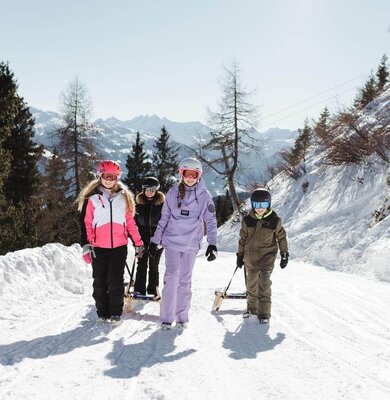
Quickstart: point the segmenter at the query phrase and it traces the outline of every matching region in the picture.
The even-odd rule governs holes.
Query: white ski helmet
[[[203,172],[203,170],[202,165],[200,161],[194,158],[184,158],[179,164],[179,173],[181,177],[183,176],[183,172],[186,170],[194,171],[198,173],[198,179],[200,178]]]

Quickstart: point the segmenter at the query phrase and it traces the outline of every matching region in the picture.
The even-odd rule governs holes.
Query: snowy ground
[[[0,320],[0,399],[7,399],[186,399],[327,399],[390,399],[390,295],[389,284],[292,261],[284,271],[276,267],[273,276],[273,314],[270,326],[264,326],[252,321],[243,323],[241,315],[245,307],[245,300],[224,300],[218,314],[211,311],[214,289],[227,284],[234,269],[235,256],[231,253],[220,253],[216,262],[208,263],[202,254],[198,258],[193,279],[193,299],[190,324],[187,330],[159,331],[158,326],[158,303],[138,304],[135,311],[124,315],[124,322],[118,327],[95,324],[95,312],[90,288],[91,280],[81,275],[74,278],[84,284],[84,293],[75,284],[66,288],[51,279],[48,265],[39,257],[41,264],[34,264],[36,281],[32,290],[30,275],[21,268],[22,260],[34,250],[13,253],[13,259],[2,257]],[[46,260],[71,260],[80,268],[89,268],[76,259],[77,247],[70,248],[49,244],[50,254]],[[232,291],[243,290],[243,273],[239,270],[233,281]],[[13,282],[5,278],[14,262],[20,266]]]

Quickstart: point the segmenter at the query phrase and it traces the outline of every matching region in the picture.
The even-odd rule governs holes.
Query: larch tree
[[[58,144],[59,156],[67,163],[67,173],[71,179],[71,183],[68,195],[75,197],[79,194],[83,186],[93,178],[92,172],[99,156],[97,152],[93,137],[94,129],[90,122],[90,118],[92,107],[92,103],[85,84],[81,83],[77,76],[69,84],[65,91],[61,95],[61,106],[64,125],[55,132],[58,137]]]
[[[231,197],[232,206],[235,211],[239,208],[240,202],[236,189],[236,181],[235,176],[240,164],[240,158],[247,150],[256,148],[252,134],[258,123],[258,107],[252,104],[248,99],[254,94],[244,90],[242,86],[239,69],[237,63],[233,62],[230,68],[224,68],[224,72],[222,86],[222,96],[218,107],[218,111],[213,112],[209,110],[209,124],[212,129],[210,133],[210,137],[202,147],[202,151],[207,150],[213,154],[217,154],[214,158],[204,156],[201,152],[194,150],[197,156],[217,173],[224,178]]]

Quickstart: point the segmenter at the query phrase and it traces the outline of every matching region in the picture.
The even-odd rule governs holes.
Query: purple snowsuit
[[[185,187],[185,196],[182,201],[179,196],[179,185],[177,184],[169,190],[166,196],[158,226],[151,241],[157,244],[161,244],[165,249],[165,261],[166,265],[160,310],[160,321],[171,323],[176,320],[178,322],[188,322],[188,315],[191,299],[191,278],[197,252],[201,247],[204,231],[204,223],[206,224],[207,240],[210,245],[216,245],[217,227],[214,204],[210,195],[205,186],[204,181],[200,180],[197,184],[191,187]]]

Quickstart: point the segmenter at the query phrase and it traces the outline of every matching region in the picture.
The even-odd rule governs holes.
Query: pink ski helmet
[[[110,174],[114,174],[118,176],[118,179],[120,176],[122,171],[121,170],[120,166],[117,162],[110,160],[103,160],[98,164],[97,171],[98,176],[101,177],[103,173]]]

